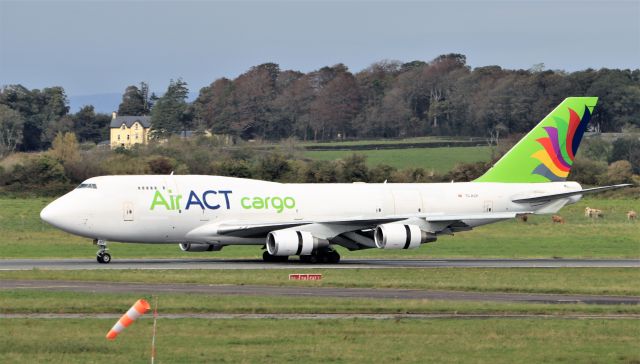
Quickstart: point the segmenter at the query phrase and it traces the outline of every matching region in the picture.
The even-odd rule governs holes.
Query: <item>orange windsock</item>
[[[127,327],[134,321],[145,313],[150,309],[150,304],[144,299],[139,299],[118,321],[111,329],[107,334],[106,338],[110,340],[114,340],[117,336],[123,329]]]

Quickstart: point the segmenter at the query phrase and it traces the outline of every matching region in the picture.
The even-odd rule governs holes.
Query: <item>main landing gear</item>
[[[311,255],[300,255],[300,262],[304,263],[317,264],[335,264],[339,263],[340,259],[340,255],[336,251],[332,249],[317,251],[312,253]],[[263,260],[266,262],[286,262],[289,257],[287,256],[275,256],[268,253],[268,251],[263,251]]]
[[[315,264],[319,263],[330,264],[336,264],[340,262],[340,256],[338,252],[332,249],[324,250],[314,252],[310,255],[300,255],[300,261],[304,263],[308,263]]]
[[[104,240],[95,239],[97,240],[94,240],[94,244],[98,245],[99,249],[96,255],[96,261],[102,264],[106,264],[110,263],[111,259],[111,255],[107,252],[108,248],[106,247],[108,243]]]

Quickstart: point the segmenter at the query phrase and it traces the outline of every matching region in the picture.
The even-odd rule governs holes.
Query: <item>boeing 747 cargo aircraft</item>
[[[554,214],[566,205],[577,202],[584,194],[628,186],[619,185],[582,189],[579,183],[566,181],[584,132],[597,101],[597,97],[571,97],[566,99],[482,176],[474,181],[461,183],[400,184],[393,183],[313,184],[288,184],[230,177],[197,175],[138,175],[93,177],[85,181],[72,191],[54,201],[42,210],[40,218],[61,230],[92,239],[98,244],[97,262],[108,263],[112,260],[106,248],[107,241],[135,243],[177,243],[183,251],[217,251],[228,245],[257,245],[266,248],[262,258],[267,261],[285,261],[291,256],[299,256],[302,261],[338,263],[341,258],[334,248],[338,245],[350,250],[375,248],[382,249],[412,249],[434,241],[441,235],[466,231],[482,225],[513,218],[521,214]]]

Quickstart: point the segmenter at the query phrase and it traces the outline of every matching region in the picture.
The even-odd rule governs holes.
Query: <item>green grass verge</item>
[[[279,270],[118,270],[105,272],[101,270],[75,271],[0,271],[0,283],[6,279],[101,281],[107,279],[112,282],[166,283],[230,284],[329,287],[422,289],[497,292],[554,293],[609,295],[640,295],[640,270],[633,268],[564,268],[542,269],[518,268],[449,268],[427,269],[410,268],[402,269],[347,269],[331,270],[295,268]],[[323,274],[323,281],[288,281],[288,273],[310,272]]]
[[[185,363],[212,362],[251,363],[258,362],[281,363],[308,363],[401,362],[406,363],[447,362],[503,363],[580,362],[638,362],[640,355],[637,349],[639,330],[637,321],[625,320],[488,319],[386,320],[355,319],[345,320],[253,320],[248,319],[210,320],[190,319],[162,320],[158,320],[157,362]],[[145,362],[149,360],[152,320],[140,320],[127,329],[112,343],[103,337],[113,324],[114,319],[2,319],[0,323],[4,334],[0,336],[0,362],[53,362],[76,363],[99,362]]]
[[[452,301],[441,300],[345,298],[235,295],[177,294],[158,294],[160,311],[164,314],[195,313],[273,314],[347,314],[351,313],[368,314],[405,314],[412,313],[435,314],[521,314],[548,315],[587,314],[595,315],[610,314],[640,314],[640,305],[547,304],[533,303],[499,302]],[[78,314],[122,313],[139,298],[147,298],[151,303],[152,297],[148,294],[52,291],[21,290],[0,290],[0,313],[5,314],[67,313]]]
[[[574,258],[640,258],[640,222],[628,223],[625,214],[630,208],[640,212],[640,200],[626,199],[585,199],[577,204],[566,207],[561,212],[568,223],[561,225],[553,224],[548,216],[532,216],[527,224],[512,220],[480,227],[472,231],[440,237],[438,241],[413,250],[384,250],[372,249],[353,252],[340,250],[344,258],[441,258],[464,257],[493,258],[549,258],[553,257]],[[0,258],[93,258],[97,249],[86,239],[64,233],[42,222],[39,217],[39,212],[51,199],[40,198],[28,199],[14,199],[2,198],[0,202]],[[122,244],[114,243],[109,246],[114,259],[140,257],[190,258],[260,258],[262,253],[258,246],[229,246],[219,252],[187,253],[180,251],[177,245]],[[603,209],[606,215],[604,219],[593,221],[583,216],[585,206]]]
[[[436,143],[452,141],[470,141],[470,138],[458,137],[449,137],[427,136],[422,137],[418,137],[398,139],[393,138],[389,139],[373,139],[363,140],[343,141],[321,142],[316,142],[310,141],[297,143],[298,145],[306,147],[307,146],[343,146],[347,147],[350,146],[371,145],[380,144],[378,145],[397,144],[433,143]],[[472,140],[481,140],[476,138]]]
[[[453,168],[456,164],[466,162],[488,161],[491,157],[491,147],[461,147],[439,148],[421,148],[399,149],[369,150],[357,151],[356,154],[360,154],[367,157],[367,165],[371,167],[381,164],[385,164],[400,169],[421,167],[428,171],[434,171],[440,173],[445,173]],[[344,151],[305,151],[303,154],[304,157],[315,160],[332,160],[344,158],[355,152],[346,150]]]

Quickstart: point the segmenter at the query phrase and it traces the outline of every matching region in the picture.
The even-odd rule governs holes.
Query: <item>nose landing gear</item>
[[[106,247],[108,243],[104,240],[95,239],[94,244],[98,245],[99,249],[96,255],[96,259],[98,263],[105,264],[106,264],[110,263],[111,259],[111,255],[107,252],[108,248]]]

